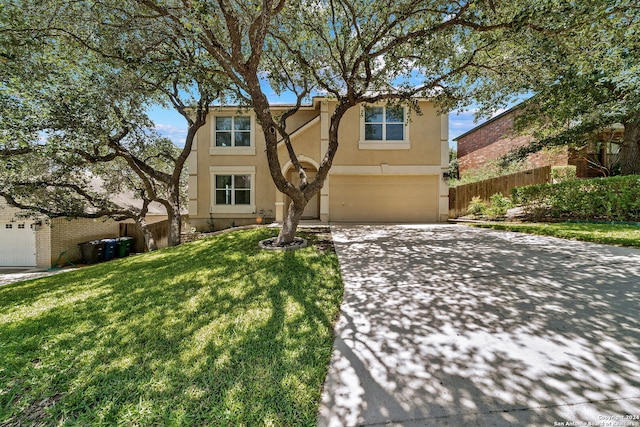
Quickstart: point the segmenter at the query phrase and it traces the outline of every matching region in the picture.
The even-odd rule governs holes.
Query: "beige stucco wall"
[[[339,132],[339,149],[334,160],[334,165],[370,165],[383,163],[401,165],[440,165],[440,119],[432,105],[427,102],[419,102],[422,113],[420,117],[414,112],[409,113],[408,138],[411,144],[411,149],[387,150],[368,150],[359,148],[359,143],[361,136],[360,121],[361,107],[357,106],[350,109],[343,118]],[[329,105],[329,114],[333,113],[335,106]]]
[[[199,130],[189,161],[189,209],[190,225],[200,230],[209,230],[208,222],[211,214],[216,229],[255,222],[256,212],[262,209],[273,211],[277,220],[282,218],[288,199],[276,191],[269,172],[265,151],[265,141],[259,124],[254,120],[254,138],[255,150],[246,150],[242,155],[224,154],[211,149],[213,142],[212,124],[216,115],[253,115],[253,111],[238,113],[237,108],[215,109],[207,120],[208,124]],[[438,116],[435,109],[429,102],[420,101],[422,116],[413,112],[409,114],[408,137],[411,146],[407,149],[363,149],[359,145],[361,137],[361,107],[357,106],[347,112],[341,123],[339,138],[340,145],[329,176],[350,174],[354,167],[358,175],[405,175],[437,177],[439,198],[438,203],[439,220],[446,220],[448,212],[448,190],[441,176],[448,167],[447,117]],[[293,133],[292,140],[299,159],[311,167],[318,166],[327,147],[329,119],[335,108],[335,102],[322,100],[298,112],[289,122],[289,131],[300,130]],[[239,167],[255,169],[255,210],[249,213],[211,213],[212,197],[211,170],[219,167],[228,168]],[[329,205],[329,184],[327,180],[320,196],[320,219],[327,221]],[[279,150],[282,173],[286,172],[291,166],[285,147],[282,143]],[[335,194],[334,197],[347,198],[349,194]]]
[[[257,213],[262,209],[271,211],[271,216],[275,215],[274,208],[276,201],[276,190],[269,171],[265,152],[266,146],[263,133],[252,111],[239,112],[234,108],[228,109],[214,109],[207,119],[207,124],[199,130],[189,161],[189,225],[203,231],[209,230],[212,216],[215,229],[225,228],[234,225],[254,224]],[[254,182],[255,198],[254,208],[251,212],[233,213],[211,213],[212,195],[211,168],[222,167],[253,167],[255,172]],[[214,132],[212,126],[215,116],[224,114],[254,116],[253,129],[255,153],[237,155],[211,152]],[[319,152],[318,135],[319,125],[311,125],[300,137],[294,137],[294,142],[299,153],[318,156]],[[300,111],[288,121],[289,131],[298,129],[318,116],[318,112],[309,108]],[[280,147],[283,165],[288,157],[285,149]]]

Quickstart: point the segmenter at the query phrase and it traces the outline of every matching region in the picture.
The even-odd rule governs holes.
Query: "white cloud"
[[[169,124],[158,123],[155,126],[156,131],[161,135],[171,140],[175,144],[179,146],[184,146],[185,139],[187,134],[187,128]]]
[[[493,112],[491,116],[491,118],[495,117],[503,113],[509,109],[505,108],[502,108],[504,109],[499,109]]]

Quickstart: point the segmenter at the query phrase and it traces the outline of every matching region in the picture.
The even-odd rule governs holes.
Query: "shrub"
[[[555,166],[551,168],[551,177],[553,182],[556,183],[564,182],[565,181],[577,179],[576,166],[572,165],[568,165],[566,166]]]
[[[544,184],[517,188],[512,190],[512,196],[515,203],[523,207],[524,213],[535,219],[571,219],[617,221],[640,221],[640,176],[631,175],[615,177],[565,181],[555,184]]]
[[[472,215],[476,218],[483,217],[491,219],[503,218],[506,215],[507,211],[512,205],[511,200],[500,193],[496,193],[490,197],[489,202],[483,201],[481,197],[477,196],[473,197],[467,209],[467,214]]]
[[[474,196],[468,206],[467,210],[467,214],[472,215],[477,218],[484,216],[487,209],[487,205],[485,201],[484,202],[480,196]]]
[[[510,198],[504,196],[500,193],[494,193],[490,198],[490,204],[485,213],[486,216],[492,219],[500,218],[506,216],[508,209],[513,206]]]

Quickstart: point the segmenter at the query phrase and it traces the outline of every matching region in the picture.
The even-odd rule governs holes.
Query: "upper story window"
[[[360,149],[409,149],[410,147],[408,136],[408,125],[406,109],[401,106],[373,106],[364,106],[361,116],[361,138],[359,146]]]
[[[365,140],[388,140],[399,141],[404,140],[404,108],[400,107],[373,107],[369,106],[364,108],[365,120]]]
[[[248,116],[231,116],[227,117],[215,117],[215,145],[218,147],[247,147],[251,145],[251,118]]]
[[[215,116],[211,122],[211,136],[210,154],[221,155],[255,155],[255,137],[254,133],[255,123],[255,118],[251,115],[233,115],[221,113]]]

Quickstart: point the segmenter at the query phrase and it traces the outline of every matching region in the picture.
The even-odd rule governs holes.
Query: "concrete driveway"
[[[345,284],[345,295],[337,328],[331,367],[326,381],[318,423],[322,426],[387,425],[418,426],[558,426],[579,425],[640,426],[640,250],[636,250],[515,233],[501,232],[454,225],[405,226],[401,225],[360,226],[334,225],[332,231]]]
[[[49,270],[33,267],[0,267],[0,286],[12,283],[15,283],[38,278],[52,275],[67,271],[70,269]]]

